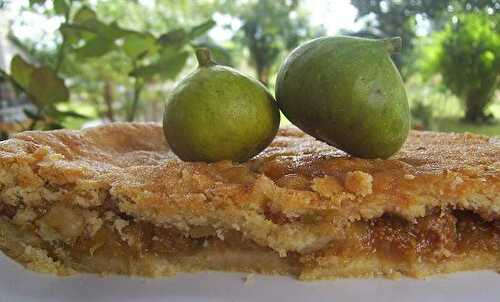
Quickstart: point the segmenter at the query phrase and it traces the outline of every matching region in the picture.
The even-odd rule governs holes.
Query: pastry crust
[[[281,129],[270,147],[246,164],[220,162],[211,164],[182,162],[169,150],[160,125],[149,123],[117,123],[80,131],[62,130],[47,132],[26,132],[0,144],[0,247],[9,255],[32,269],[65,273],[76,271],[146,275],[150,276],[205,269],[248,271],[291,274],[307,279],[376,275],[396,276],[400,274],[419,276],[448,271],[479,269],[499,269],[500,226],[497,222],[500,212],[500,139],[468,134],[463,135],[413,131],[401,151],[388,160],[368,160],[350,157],[341,151],[320,142],[294,128]],[[482,249],[469,251],[465,243],[477,237]],[[462,226],[482,226],[485,234],[470,231]]]

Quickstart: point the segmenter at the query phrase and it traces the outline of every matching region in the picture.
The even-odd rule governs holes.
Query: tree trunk
[[[105,81],[103,95],[104,101],[105,99],[106,109],[106,116],[109,121],[113,122],[115,121],[113,105],[114,101],[114,90],[113,83],[110,81]]]
[[[487,121],[488,117],[485,115],[485,111],[486,107],[489,102],[491,97],[490,93],[485,93],[482,91],[471,91],[466,95],[465,102],[465,121],[473,123],[481,123]]]
[[[258,79],[264,86],[269,87],[269,68],[266,67],[261,65],[257,64],[256,69],[257,73],[257,77]]]

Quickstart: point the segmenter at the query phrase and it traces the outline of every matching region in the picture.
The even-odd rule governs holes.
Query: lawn
[[[58,109],[65,111],[73,111],[83,115],[89,119],[74,118],[70,117],[65,119],[63,122],[63,127],[70,129],[80,129],[84,124],[90,120],[98,119],[98,115],[95,106],[88,104],[79,103],[73,102],[58,104]]]
[[[493,124],[473,124],[465,123],[458,117],[438,117],[433,120],[433,125],[431,129],[432,130],[447,132],[456,132],[460,133],[465,132],[469,132],[487,135],[492,136],[500,136],[500,120],[496,120]]]
[[[497,118],[489,124],[475,124],[467,123],[463,122],[461,118],[462,112],[459,110],[452,110],[453,114],[449,115],[447,114],[439,115],[435,116],[432,120],[431,126],[431,130],[447,132],[469,132],[482,134],[492,136],[500,136],[500,102],[497,101],[496,103],[492,104],[488,110],[490,112]]]
[[[429,130],[447,132],[455,132],[459,133],[468,132],[482,134],[492,136],[500,136],[500,104],[495,104],[490,107],[490,111],[498,118],[490,124],[472,124],[463,122],[459,114],[459,110],[450,110],[452,113],[452,115],[448,114],[437,115],[432,118],[431,126]],[[292,124],[281,114],[281,126],[287,126]]]

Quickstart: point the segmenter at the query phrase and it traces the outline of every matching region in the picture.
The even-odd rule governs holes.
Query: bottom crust
[[[210,270],[220,271],[257,273],[275,275],[290,275],[302,280],[332,279],[350,277],[376,277],[380,276],[395,279],[403,275],[420,278],[436,274],[464,271],[485,270],[500,270],[500,257],[495,251],[472,250],[443,259],[438,262],[420,259],[410,262],[398,262],[385,260],[373,255],[361,255],[349,258],[338,256],[322,257],[306,264],[298,255],[290,254],[286,257],[280,257],[275,251],[252,244],[239,247],[216,238],[207,246],[194,253],[170,255],[160,255],[153,253],[144,253],[139,256],[119,250],[91,253],[76,258],[74,252],[71,256],[63,249],[46,249],[46,243],[33,232],[28,231],[1,217],[0,222],[0,248],[9,256],[33,271],[63,275],[69,275],[79,272],[97,273],[102,275],[115,274],[150,277],[172,276],[179,272],[194,272]]]

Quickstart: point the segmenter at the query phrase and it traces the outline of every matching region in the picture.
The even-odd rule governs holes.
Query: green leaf
[[[96,32],[92,29],[82,25],[74,24],[62,24],[60,28],[61,33],[67,41],[71,44],[75,44],[81,40],[89,41],[90,40],[96,37]]]
[[[172,80],[176,78],[179,73],[181,72],[185,65],[189,54],[187,51],[183,51],[171,56],[167,58],[163,58],[157,63],[135,69],[129,74],[133,77],[138,77],[148,79],[157,75],[161,76],[163,78]]]
[[[147,52],[155,50],[156,44],[157,41],[153,35],[146,33],[133,32],[125,36],[124,40],[123,49],[128,56],[132,58],[135,58]]]
[[[192,39],[203,35],[206,33],[216,25],[216,22],[213,20],[209,20],[196,26],[192,28],[189,34],[189,38]]]
[[[59,30],[63,36],[64,38],[70,45],[75,44],[82,38],[80,31],[76,29],[69,24],[61,24]]]
[[[166,79],[171,79],[171,80],[175,79],[185,66],[187,59],[189,56],[189,52],[185,51],[183,51],[176,55],[169,58],[169,59],[161,61],[161,65],[165,68],[160,72],[160,76]]]
[[[128,31],[119,27],[117,23],[115,22],[112,23],[108,25],[98,20],[91,20],[93,21],[86,22],[85,25],[94,30],[98,35],[106,38],[110,40],[115,40],[124,37],[127,33],[128,35]]]
[[[29,81],[28,91],[31,97],[33,97],[36,103],[42,105],[50,104],[58,102],[66,102],[69,98],[69,91],[66,86],[63,80],[58,77],[50,68],[44,66],[34,70],[31,76],[30,83]]]
[[[69,6],[66,2],[65,0],[54,0],[53,4],[56,14],[61,15],[66,15],[69,10]]]
[[[86,41],[86,46],[80,47],[78,51],[82,51],[85,52],[84,56],[92,57],[93,52],[92,49],[98,50],[95,56],[99,56],[111,49],[115,45],[112,45],[115,40],[127,35],[130,31],[120,28],[116,22],[114,22],[108,25],[96,19],[89,19],[80,24],[75,23],[71,24],[63,24],[60,29],[63,35],[65,35],[70,43],[75,44],[82,39]],[[101,43],[104,45],[95,45]],[[88,43],[89,47],[86,47]]]
[[[130,31],[122,28],[116,23],[118,22],[113,22],[109,24],[104,23],[99,20],[95,19],[90,19],[80,24],[75,24],[77,25],[73,27],[79,28],[82,32],[90,32],[96,35],[106,38],[110,40],[115,40],[123,37],[133,31]]]
[[[183,29],[176,29],[171,31],[170,31],[160,36],[158,42],[163,46],[174,47],[179,48],[187,44],[189,37],[188,33]]]
[[[78,10],[73,19],[73,23],[81,25],[90,20],[96,20],[97,18],[96,12],[87,6],[84,6]]]
[[[168,60],[173,57],[179,54],[179,50],[175,48],[171,47],[164,47],[161,49],[159,61],[164,61]]]
[[[45,3],[47,1],[45,0],[29,0],[29,5],[32,6],[36,4],[39,4],[40,5]]]
[[[28,63],[19,55],[15,55],[11,61],[11,76],[22,88],[26,89],[30,82],[31,76],[34,71],[36,67]]]
[[[114,41],[98,36],[93,39],[89,41],[83,46],[74,50],[77,56],[83,59],[99,57],[115,49]]]
[[[128,30],[120,27],[116,21],[114,21],[108,25],[105,31],[103,34],[107,35],[108,38],[113,39],[118,39],[124,37],[129,34],[134,32],[135,31]]]

